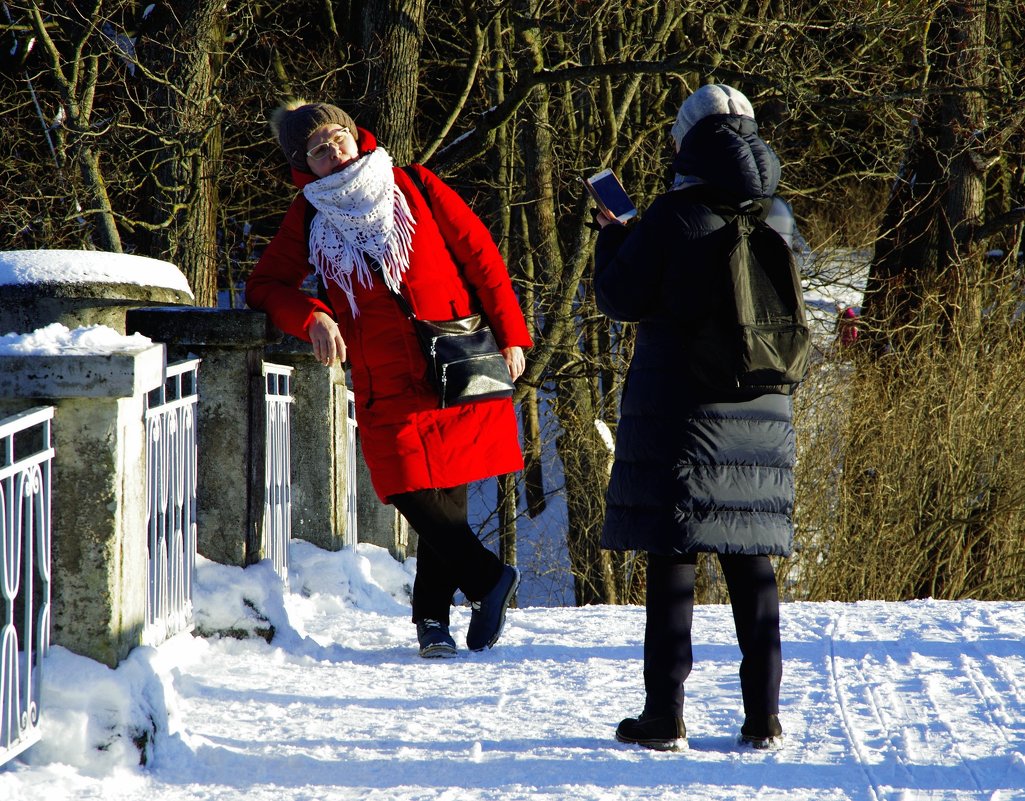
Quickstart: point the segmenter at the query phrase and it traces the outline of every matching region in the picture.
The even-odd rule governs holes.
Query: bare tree
[[[981,321],[984,242],[980,239],[985,215],[986,175],[993,162],[992,142],[985,142],[987,48],[986,43],[987,3],[946,2],[939,4],[929,24],[926,40],[927,71],[920,113],[911,130],[911,141],[884,217],[885,225],[877,247],[865,303],[866,312],[878,319],[877,342],[896,346],[938,326],[944,331],[977,329]]]
[[[376,133],[397,164],[407,163],[413,158],[414,146],[413,135],[420,75],[419,64],[421,45],[424,33],[424,19],[426,0],[384,0],[363,3],[362,24],[362,46],[369,64],[369,83],[362,118]]]
[[[139,52],[147,79],[136,98],[140,112],[151,131],[152,159],[148,172],[154,190],[150,225],[151,239],[147,249],[176,264],[190,282],[198,306],[217,306],[218,272],[219,174],[222,156],[221,103],[216,91],[224,59],[225,5],[217,0],[193,0],[160,7],[149,21],[146,42]]]
[[[71,202],[75,206],[67,212],[85,220],[84,239],[102,250],[121,252],[121,241],[100,163],[102,151],[98,141],[111,119],[97,118],[95,105],[102,61],[111,48],[103,40],[101,29],[104,19],[101,15],[102,0],[96,0],[81,13],[73,4],[60,22],[66,38],[60,43],[54,38],[41,10],[33,3],[23,10],[43,53],[56,100],[51,142],[55,166],[68,180],[71,190]],[[38,99],[30,76],[26,75],[26,80],[38,109]],[[44,123],[47,115],[41,114]]]

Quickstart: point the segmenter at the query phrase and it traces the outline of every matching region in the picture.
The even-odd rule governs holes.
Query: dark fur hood
[[[674,172],[686,176],[693,176],[739,200],[772,196],[776,191],[780,176],[779,159],[769,145],[759,137],[757,123],[751,117],[736,115],[713,115],[700,120],[684,137],[672,165]]]

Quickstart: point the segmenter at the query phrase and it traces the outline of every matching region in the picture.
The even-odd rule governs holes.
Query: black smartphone
[[[601,210],[614,219],[624,222],[636,216],[637,210],[614,172],[610,169],[605,169],[583,180],[587,189]]]

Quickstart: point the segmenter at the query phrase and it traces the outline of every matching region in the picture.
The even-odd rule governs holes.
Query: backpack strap
[[[678,190],[686,195],[691,202],[698,203],[706,206],[716,214],[731,222],[737,215],[752,216],[762,221],[766,220],[771,209],[773,197],[766,197],[739,199],[706,184],[698,184]]]
[[[410,179],[417,188],[428,207],[432,216],[434,216],[433,205],[422,178],[412,165],[405,165],[401,169]],[[391,289],[391,292],[404,315],[411,320],[418,320],[417,316],[411,305],[401,293]],[[447,241],[446,248],[448,249]]]

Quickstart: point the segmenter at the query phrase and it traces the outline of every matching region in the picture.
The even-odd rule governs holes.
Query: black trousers
[[[696,555],[670,556],[648,553],[645,639],[644,644],[644,679],[646,694],[645,713],[657,716],[682,716],[684,701],[684,684],[693,666],[691,634],[696,566]],[[769,556],[719,554],[718,558],[727,584],[742,659],[739,672],[745,715],[754,719],[777,714],[782,673],[782,661],[779,622],[779,595],[774,571]]]
[[[466,484],[451,488],[418,490],[393,496],[388,499],[407,520],[418,536],[417,569],[412,596],[412,622],[428,619],[437,620],[448,625],[453,595],[458,588],[471,601],[479,600],[497,584],[504,566],[496,555],[482,544],[468,524]]]

